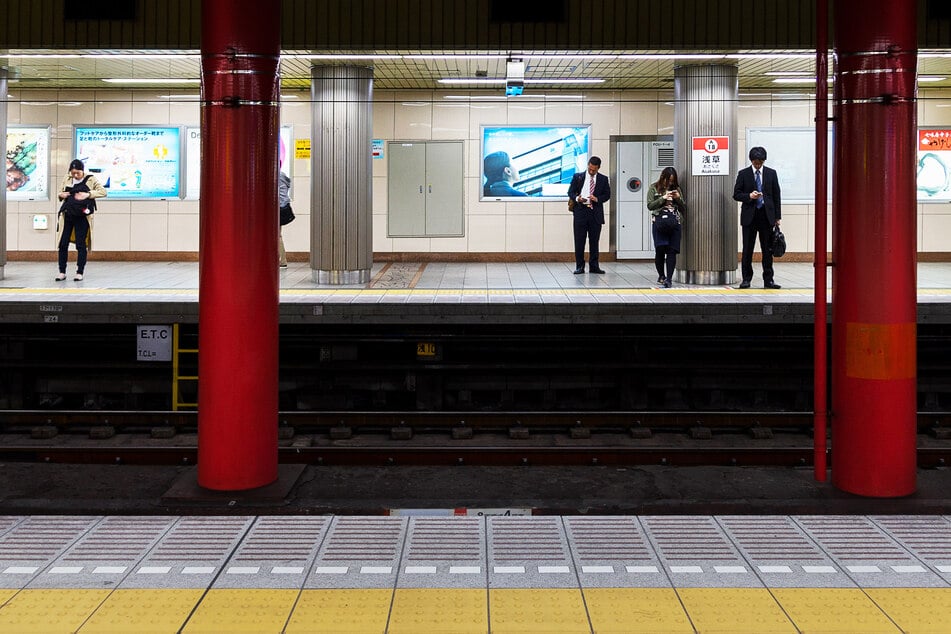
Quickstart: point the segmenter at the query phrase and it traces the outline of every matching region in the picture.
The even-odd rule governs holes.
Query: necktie
[[[591,176],[590,180],[589,189],[589,198],[594,195],[596,176]],[[588,207],[592,206],[592,204],[590,200],[589,199]]]
[[[760,172],[758,169],[755,173],[755,178],[756,190],[762,194],[762,182]],[[756,202],[756,207],[759,208],[763,207],[764,203],[764,199],[761,195]]]

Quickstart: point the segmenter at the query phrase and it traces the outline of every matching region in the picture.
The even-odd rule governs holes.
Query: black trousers
[[[749,225],[742,225],[743,248],[741,262],[741,268],[742,280],[748,282],[752,280],[753,274],[752,257],[757,237],[758,237],[762,254],[763,278],[765,283],[772,283],[774,280],[773,259],[771,247],[772,233],[772,226],[769,222],[765,209],[757,209],[754,213],[753,222]]]
[[[77,253],[77,273],[83,274],[87,259],[87,252],[86,239],[90,226],[87,216],[70,215],[66,213],[62,214],[63,230],[59,243],[58,264],[60,273],[66,274],[70,236],[75,229],[75,241]]]
[[[596,219],[594,212],[590,209],[579,204],[573,212],[573,223],[575,250],[576,268],[583,269],[585,265],[584,253],[586,239],[589,243],[590,255],[590,268],[595,269],[599,268],[599,240],[602,227],[602,223]]]

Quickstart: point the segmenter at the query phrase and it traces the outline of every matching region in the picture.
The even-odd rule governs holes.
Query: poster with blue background
[[[74,156],[84,162],[87,172],[95,174],[112,198],[163,199],[180,197],[182,164],[181,157],[181,129],[176,127],[124,126],[75,126],[74,131]]]
[[[586,168],[589,151],[590,126],[482,126],[482,187],[480,199],[486,200],[566,199],[568,186],[574,174]]]

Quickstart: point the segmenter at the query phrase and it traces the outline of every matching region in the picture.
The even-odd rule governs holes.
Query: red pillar
[[[278,225],[277,200],[279,101],[280,3],[264,5],[257,0],[202,0],[202,52],[201,127],[202,159],[200,211],[198,482],[202,487],[220,490],[242,490],[263,486],[277,480],[278,311],[279,297],[277,239]]]
[[[833,317],[832,464],[834,484],[842,490],[866,496],[889,497],[908,495],[916,490],[916,195],[915,187],[917,18],[915,4],[885,0],[835,0],[835,161],[833,191]]]

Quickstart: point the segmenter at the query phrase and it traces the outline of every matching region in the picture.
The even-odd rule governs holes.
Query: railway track
[[[279,416],[279,462],[324,465],[576,465],[622,466],[655,464],[677,466],[712,465],[807,467],[813,462],[810,412],[283,412]],[[141,411],[65,411],[7,410],[0,412],[0,460],[75,463],[156,464],[194,464],[197,459],[197,416],[195,412]],[[940,468],[951,461],[951,412],[918,414],[919,466]]]

